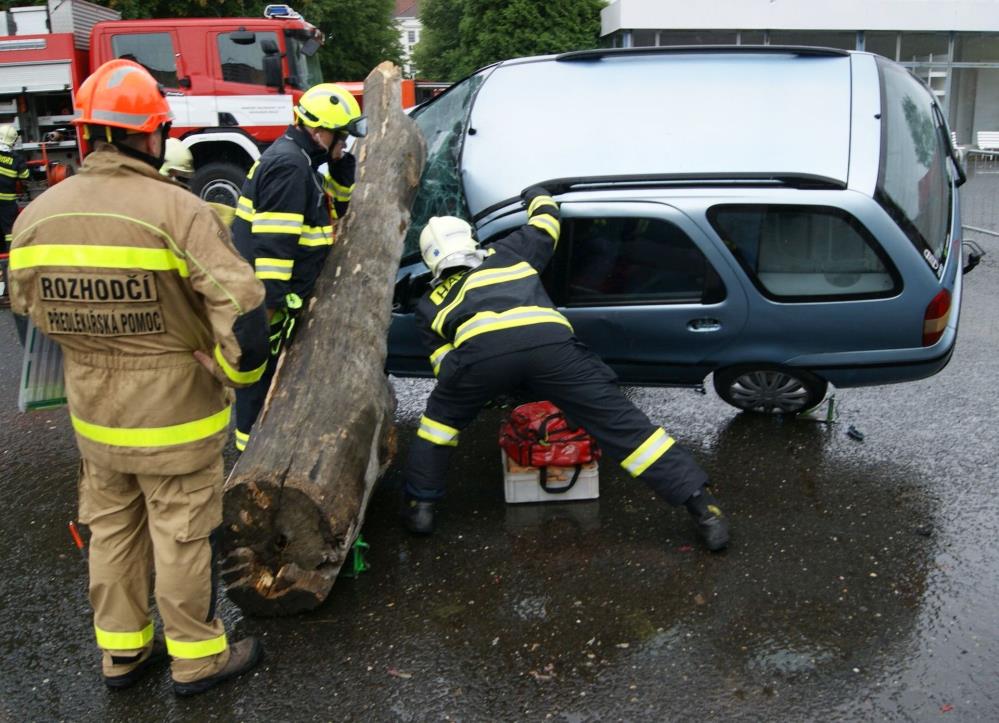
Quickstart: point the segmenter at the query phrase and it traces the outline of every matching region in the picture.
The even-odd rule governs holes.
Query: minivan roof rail
[[[646,46],[626,48],[599,48],[566,52],[555,56],[555,61],[580,61],[599,60],[607,57],[639,55],[666,54],[716,54],[722,52],[727,53],[750,54],[793,54],[801,56],[834,57],[850,56],[849,51],[834,48],[788,45],[685,45],[683,46]]]
[[[840,180],[815,174],[779,173],[731,173],[643,174],[596,177],[571,177],[545,180],[538,183],[554,196],[569,192],[613,188],[653,188],[666,186],[675,187],[725,186],[744,187],[781,186],[805,190],[846,190],[847,184]],[[510,197],[484,208],[473,216],[472,221],[476,222],[497,211],[520,202],[520,197]]]

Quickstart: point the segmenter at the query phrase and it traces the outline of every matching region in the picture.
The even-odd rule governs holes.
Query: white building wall
[[[396,19],[396,25],[399,31],[404,63],[403,68],[404,75],[410,78],[413,74],[413,69],[410,60],[414,46],[419,42],[422,34],[422,23],[417,17],[404,17]],[[410,34],[413,33],[414,40],[410,43]]]
[[[774,29],[807,30],[999,31],[999,0],[707,0],[700,2],[685,0],[614,0],[601,12],[602,36],[623,29]]]

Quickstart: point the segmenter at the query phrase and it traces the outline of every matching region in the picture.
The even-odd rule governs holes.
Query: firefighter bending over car
[[[77,124],[94,149],[76,175],[46,191],[23,211],[14,227],[11,261],[13,309],[17,314],[30,314],[34,323],[62,347],[69,412],[82,459],[79,487],[79,518],[90,526],[89,589],[105,684],[112,689],[129,687],[169,654],[174,691],[181,696],[199,693],[252,668],[261,659],[261,645],[252,637],[231,644],[216,611],[215,555],[222,520],[223,450],[230,420],[231,394],[225,387],[251,384],[263,374],[268,345],[263,286],[231,243],[228,231],[205,203],[159,174],[172,115],[161,88],[143,66],[121,58],[101,65],[76,94]],[[154,569],[156,599],[165,639],[155,636],[148,601]]]
[[[309,88],[294,109],[296,122],[264,152],[247,173],[232,229],[235,245],[252,266],[266,289],[266,304],[270,325],[270,356],[265,374],[258,382],[236,393],[236,449],[243,451],[270,387],[280,350],[292,333],[296,317],[312,291],[334,240],[333,221],[345,213],[354,186],[356,161],[344,148],[349,136],[363,137],[367,126],[355,98],[339,85],[326,83]],[[325,162],[329,170],[322,175],[316,170]]]
[[[569,321],[555,309],[543,287],[539,276],[553,255],[560,233],[559,206],[544,188],[534,186],[522,192],[529,219],[527,225],[480,249],[467,222],[453,217],[432,217],[420,235],[420,253],[433,275],[432,288],[418,303],[416,317],[437,379],[409,454],[405,475],[402,521],[412,533],[429,534],[434,530],[436,501],[443,497],[448,460],[462,430],[470,424],[485,404],[499,396],[524,387],[538,398],[551,400],[575,423],[584,427],[629,474],[642,480],[671,505],[685,505],[694,518],[699,535],[710,550],[721,550],[729,541],[728,522],[707,486],[708,476],[688,452],[628,400],[617,387],[615,373],[576,339]]]
[[[29,170],[22,153],[14,149],[19,136],[17,128],[10,124],[2,124],[0,128],[0,237],[0,253],[4,254],[9,250],[12,228],[18,213],[17,198],[17,182],[29,178]],[[0,306],[9,306],[6,263],[0,262],[0,300]]]

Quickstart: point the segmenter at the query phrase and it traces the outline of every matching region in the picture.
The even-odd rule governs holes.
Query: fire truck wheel
[[[205,201],[217,203],[235,207],[240,196],[242,187],[246,174],[245,169],[229,162],[211,162],[197,169],[191,178],[190,187],[192,191]]]

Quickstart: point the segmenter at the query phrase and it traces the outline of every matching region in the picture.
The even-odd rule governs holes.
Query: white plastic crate
[[[540,502],[562,502],[574,500],[594,499],[599,497],[599,476],[598,465],[596,461],[583,465],[574,484],[564,492],[551,493],[544,490],[540,483],[540,470],[536,467],[525,467],[518,465],[509,458],[505,452],[501,450],[501,462],[504,474],[505,499],[507,503],[514,504]],[[547,482],[550,488],[568,488],[575,472],[575,467],[547,467]]]

